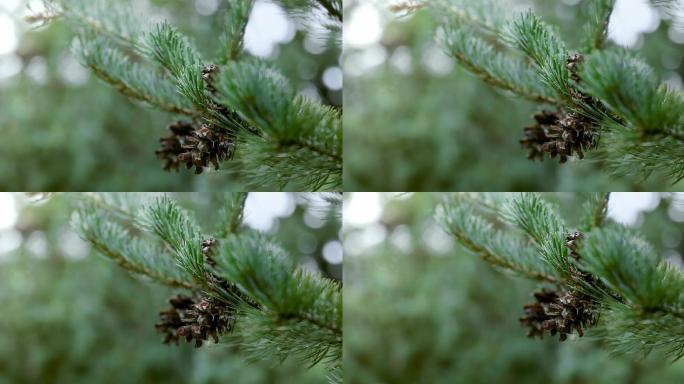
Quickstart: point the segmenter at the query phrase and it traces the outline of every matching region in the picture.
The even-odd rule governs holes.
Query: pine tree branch
[[[604,306],[602,310],[602,317],[597,333],[609,346],[613,351],[624,354],[637,354],[641,359],[656,351],[663,352],[673,362],[684,357],[684,322],[681,317],[674,316],[670,313],[652,312],[647,312],[631,306],[617,303],[612,303]]]
[[[593,231],[581,248],[583,266],[612,290],[618,293],[623,302],[618,301],[612,295],[600,298],[606,303],[606,318],[601,329],[615,349],[625,352],[635,351],[646,355],[654,349],[662,350],[676,361],[684,355],[684,337],[676,332],[684,330],[684,274],[680,268],[672,266],[660,260],[654,249],[632,231],[623,227],[610,227]]]
[[[241,118],[260,131],[261,136],[243,135],[242,144],[236,156],[246,168],[243,173],[256,185],[269,178],[257,177],[258,172],[253,173],[255,169],[271,175],[280,173],[280,185],[284,186],[289,184],[314,186],[313,190],[329,185],[335,188],[339,187],[342,165],[342,128],[340,114],[332,108],[317,103],[297,94],[280,74],[263,62],[232,62],[227,64],[221,72],[217,86],[220,102],[238,113]]]
[[[510,20],[512,16],[523,10],[520,6],[509,0],[437,0],[423,3],[430,7],[437,16],[446,17],[447,23],[460,26],[470,26],[480,31],[488,34],[498,39],[504,32],[503,28]]]
[[[556,283],[557,279],[540,258],[536,249],[517,238],[497,230],[489,223],[475,212],[467,203],[451,201],[440,205],[441,212],[438,218],[446,232],[454,236],[457,241],[467,249],[481,258],[485,261],[534,280]]]
[[[339,284],[295,266],[283,249],[264,235],[249,231],[235,232],[242,219],[246,193],[226,195],[222,229],[230,233],[217,244],[215,240],[203,241],[201,230],[189,213],[167,196],[154,199],[150,204],[140,203],[132,211],[124,198],[124,206],[112,209],[118,205],[105,196],[94,198],[80,212],[74,224],[82,234],[97,250],[132,272],[148,276],[165,284],[194,291],[193,296],[177,296],[170,301],[172,308],[162,312],[155,327],[165,334],[165,343],[184,337],[195,339],[197,347],[211,337],[222,336],[224,341],[231,342],[252,358],[270,358],[280,362],[291,357],[310,366],[324,361],[333,378],[341,365],[342,349],[342,292]],[[115,220],[113,212],[121,214],[120,220],[130,226],[134,224],[142,233],[133,235]],[[156,246],[142,235],[154,235],[167,244],[166,248]],[[176,257],[168,254],[169,249]]]
[[[584,28],[585,30],[585,35],[584,52],[590,52],[594,50],[600,50],[604,49],[607,36],[610,18],[613,10],[615,1],[613,0],[596,0],[588,3],[587,6],[588,9],[586,13],[588,18],[588,20]]]
[[[158,247],[151,245],[149,241],[139,239],[107,216],[97,212],[91,204],[83,208],[79,211],[73,224],[78,230],[83,239],[89,242],[98,252],[111,259],[123,268],[137,274],[143,275],[163,284],[175,287],[194,289],[190,276],[181,272],[176,268],[172,257]]]
[[[245,31],[254,2],[254,0],[236,0],[229,2],[225,20],[225,28],[220,39],[221,43],[217,57],[218,57],[221,64],[236,60],[239,58],[243,51],[244,35]]]
[[[609,171],[616,175],[630,175],[640,177],[644,179],[649,177],[653,174],[661,175],[668,179],[674,184],[684,179],[684,148],[679,140],[664,136],[646,137],[632,129],[612,122],[605,122],[601,140],[600,157],[607,165]]]
[[[493,46],[476,36],[476,31],[465,26],[457,29],[447,25],[443,30],[442,43],[449,54],[460,62],[467,70],[493,86],[510,92],[533,101],[554,104],[560,103],[553,96],[553,92],[538,82],[536,72],[523,62],[495,51]]]
[[[584,214],[581,223],[580,227],[583,232],[588,232],[593,229],[603,227],[605,222],[610,194],[609,192],[605,193],[589,193],[583,205],[583,210]]]
[[[291,355],[309,362],[313,365],[322,360],[337,362],[341,357],[342,335],[342,299],[340,286],[335,282],[296,268],[282,249],[261,235],[254,233],[237,236],[231,236],[224,241],[217,259],[216,273],[235,284],[243,292],[260,304],[259,309],[253,308],[243,311],[244,321],[239,322],[249,330],[245,347],[258,355],[271,354],[283,359]]]
[[[505,220],[524,231],[539,246],[539,251],[544,259],[563,279],[571,281],[576,277],[571,275],[572,267],[572,262],[569,256],[569,251],[566,245],[566,237],[569,232],[557,209],[536,193],[522,193],[515,196],[508,201],[502,213]]]
[[[342,165],[340,161],[326,156],[322,156],[297,143],[288,145],[282,144],[259,136],[243,134],[240,138],[240,145],[234,158],[230,163],[231,171],[235,173],[237,177],[245,182],[248,189],[252,190],[271,189],[297,191],[328,191],[341,189],[342,181]],[[342,134],[341,129],[338,134]]]
[[[565,337],[573,331],[566,324],[574,324],[581,337],[580,328],[594,326],[599,315],[600,319],[595,334],[617,352],[638,353],[644,356],[654,351],[661,351],[674,360],[684,357],[684,284],[684,271],[660,259],[656,251],[633,230],[617,225],[604,224],[608,194],[592,194],[584,204],[585,218],[581,220],[590,232],[583,234],[571,234],[566,237],[565,225],[555,208],[536,194],[524,194],[511,199],[504,207],[504,219],[524,230],[539,246],[539,251],[546,262],[555,268],[562,280],[554,281],[560,287],[558,291],[538,291],[535,295],[537,302],[526,307],[525,325],[532,327],[532,336],[547,331],[564,333]],[[465,237],[465,244],[478,250],[486,248],[491,239],[501,236],[491,226],[476,226]],[[460,207],[446,206],[444,210],[450,210],[451,227],[460,227],[458,221],[473,220],[476,203],[474,209],[457,211]],[[555,306],[551,313],[545,309],[545,305]],[[462,240],[460,234],[456,230],[455,238]],[[565,308],[561,314],[554,312],[559,308]],[[487,260],[498,266],[497,261]]]
[[[607,286],[616,292],[629,303],[640,307],[647,312],[657,311],[670,313],[684,319],[684,274],[677,268],[661,262],[652,246],[631,231],[623,227],[609,227],[592,231],[582,247],[583,265],[593,274],[600,277]]]
[[[624,51],[612,51],[597,52],[588,57],[582,72],[584,88],[590,94],[601,99],[603,103],[623,119],[631,124],[633,128],[647,134],[663,133],[679,139],[684,132],[684,96],[680,91],[661,85],[653,69],[641,61]]]
[[[123,6],[119,3],[115,4],[112,0],[43,0],[46,12],[52,18],[63,17],[76,24],[95,32],[99,35],[106,35],[136,51],[140,46],[139,38],[142,34],[141,27],[144,23],[131,16],[136,14],[131,7]]]
[[[582,71],[583,85],[584,91],[601,100],[617,119],[606,118],[601,122],[604,128],[603,140],[604,154],[610,168],[619,174],[641,174],[647,177],[654,172],[662,174],[676,182],[684,178],[684,152],[681,145],[684,140],[684,95],[678,90],[670,88],[660,83],[653,69],[627,52],[610,50],[595,53],[588,57]]]
[[[248,193],[234,193],[224,197],[223,200],[223,204],[219,214],[220,218],[218,228],[216,232],[218,237],[226,237],[231,234],[236,234],[242,224],[244,216],[244,208]]]
[[[245,128],[241,122],[236,120],[231,114],[221,113],[206,91],[205,83],[202,77],[203,61],[201,56],[186,37],[165,21],[154,27],[148,36],[147,43],[149,47],[146,52],[154,60],[167,70],[176,80],[177,91],[188,101],[201,111],[203,116],[206,120],[235,132]]]
[[[136,225],[142,230],[154,234],[164,241],[175,254],[178,265],[189,274],[201,286],[208,286],[204,257],[201,251],[201,243],[203,239],[200,228],[184,209],[179,207],[177,203],[165,196],[155,200],[138,214],[136,218]]]
[[[226,16],[226,28],[221,38],[218,62],[226,62],[224,66],[206,65],[189,39],[165,22],[158,24],[143,36],[140,22],[131,17],[130,9],[118,6],[111,0],[53,0],[45,15],[35,17],[43,21],[59,14],[84,28],[81,52],[87,66],[99,77],[125,95],[169,112],[187,115],[193,118],[193,123],[171,125],[172,135],[164,138],[157,155],[166,162],[165,169],[177,169],[180,161],[196,167],[199,172],[211,161],[218,168],[219,161],[231,159],[237,152],[239,159],[230,165],[235,174],[246,175],[245,184],[301,190],[337,189],[341,186],[343,149],[341,114],[334,109],[300,96],[275,70],[264,63],[242,60],[244,34],[254,0],[234,0]],[[325,8],[342,18],[342,4],[340,0],[294,1],[289,3],[309,12]],[[174,85],[169,84],[167,77],[147,68],[122,52],[152,60],[163,68]],[[217,71],[224,82],[236,85],[227,93],[217,93],[213,83]],[[187,140],[200,143],[180,145]],[[213,148],[206,151],[206,144]],[[273,97],[285,97],[277,101]]]
[[[541,80],[548,86],[556,91],[561,98],[567,102],[571,102],[573,98],[569,81],[569,75],[566,65],[569,54],[565,45],[556,32],[551,30],[540,18],[531,12],[527,12],[511,25],[511,29],[507,38],[511,43],[523,52],[536,64]]]
[[[118,50],[107,47],[107,41],[101,38],[94,38],[89,40],[82,36],[80,51],[86,65],[101,79],[112,86],[127,97],[142,101],[166,111],[173,113],[197,117],[198,113],[178,97],[174,86],[165,79],[150,73],[137,64],[132,62]]]

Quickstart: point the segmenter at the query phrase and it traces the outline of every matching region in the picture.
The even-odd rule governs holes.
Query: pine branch
[[[179,93],[187,100],[211,119],[213,117],[221,120],[222,116],[209,108],[211,101],[205,92],[205,86],[202,76],[203,61],[200,55],[186,37],[166,22],[162,22],[154,27],[147,37],[147,41],[150,56],[169,72],[176,80],[176,86]]]
[[[112,0],[43,0],[47,15],[52,19],[59,17],[65,18],[69,21],[81,26],[100,35],[105,35],[132,49],[137,49],[143,32],[141,28],[144,24],[138,19],[131,16],[137,14],[131,6],[123,6],[119,3]]]
[[[331,280],[324,279],[303,270],[295,268],[282,249],[258,233],[227,238],[217,258],[216,272],[227,280],[235,283],[240,289],[259,303],[261,307],[243,309],[241,325],[245,336],[243,342],[245,348],[256,356],[272,355],[282,360],[290,356],[309,362],[314,365],[321,361],[332,363],[341,360],[342,332],[342,299],[340,286]]]
[[[189,275],[177,269],[173,258],[165,252],[162,248],[147,240],[136,237],[109,216],[95,209],[93,204],[88,204],[78,212],[73,224],[83,238],[94,246],[97,251],[114,261],[123,268],[137,274],[146,276],[163,284],[175,287],[193,289],[194,285]]]
[[[201,246],[203,238],[199,227],[186,211],[179,207],[177,203],[165,196],[157,199],[140,212],[136,219],[136,225],[142,230],[154,234],[164,241],[174,253],[179,266],[190,275],[200,286],[209,287]]]
[[[601,330],[606,336],[610,344],[619,351],[647,354],[654,350],[662,350],[675,361],[684,355],[684,336],[679,336],[684,328],[684,275],[681,269],[670,265],[660,260],[653,248],[632,231],[622,227],[611,227],[593,231],[582,248],[583,264],[594,276],[598,276],[605,285],[617,293],[625,302],[618,301],[611,296],[601,298],[606,302],[606,317],[602,322]]]
[[[243,119],[263,133],[260,137],[244,136],[237,156],[245,168],[243,173],[248,182],[258,185],[263,181],[263,177],[280,174],[280,187],[292,184],[296,187],[310,185],[314,191],[320,188],[338,188],[341,183],[342,155],[342,128],[340,114],[332,108],[321,105],[297,94],[280,74],[263,62],[230,62],[221,72],[217,86],[221,103],[236,111]]]
[[[183,100],[179,98],[174,86],[166,79],[156,75],[151,71],[143,69],[139,64],[133,62],[117,49],[108,47],[108,41],[102,38],[87,39],[81,36],[80,54],[83,58],[86,65],[101,79],[115,88],[127,97],[139,100],[169,112],[195,117],[199,114]]]
[[[244,34],[254,2],[254,0],[236,0],[229,2],[225,20],[226,27],[220,38],[221,43],[217,56],[221,64],[239,59],[243,50],[244,38]]]
[[[572,264],[566,244],[566,237],[569,232],[556,207],[543,200],[539,194],[533,193],[522,193],[510,199],[503,212],[503,218],[512,224],[517,226],[525,232],[536,243],[543,258],[556,272],[560,277],[571,280],[575,277],[571,276]]]
[[[525,63],[515,58],[496,51],[494,47],[482,39],[476,36],[476,31],[467,27],[455,28],[447,24],[443,31],[442,44],[450,55],[459,61],[467,70],[493,86],[510,92],[533,101],[555,104],[559,103],[554,97],[552,90],[537,81],[537,73]]]
[[[602,135],[602,146],[600,150],[600,156],[607,164],[609,171],[616,175],[629,175],[639,177],[644,179],[649,177],[653,174],[657,174],[666,178],[674,184],[684,179],[684,149],[680,140],[669,137],[658,137],[646,138],[640,133],[616,123],[604,122],[606,130]]]
[[[548,86],[553,89],[566,101],[572,101],[572,96],[570,92],[569,74],[566,66],[569,53],[565,45],[556,32],[551,30],[540,18],[531,12],[520,15],[519,19],[513,23],[507,39],[529,57],[537,66],[541,80]]]
[[[684,323],[680,317],[668,313],[650,312],[645,312],[637,308],[617,303],[611,303],[603,307],[601,322],[597,331],[602,340],[604,340],[613,351],[623,354],[635,354],[642,359],[655,351],[662,352],[673,362],[684,356]]]
[[[248,193],[233,193],[223,198],[223,204],[219,213],[220,218],[217,230],[216,232],[218,237],[226,237],[231,234],[236,234],[242,224],[244,216],[244,208]]]
[[[595,53],[588,57],[582,72],[585,90],[596,97],[600,98],[606,106],[636,129],[645,134],[654,134],[663,133],[684,140],[684,95],[679,91],[660,84],[656,75],[652,68],[625,51],[615,51],[611,50]]]
[[[340,189],[342,174],[342,133],[341,112],[299,95],[277,71],[264,63],[242,57],[245,30],[254,0],[236,0],[231,2],[226,18],[226,27],[221,36],[222,43],[217,60],[223,66],[207,65],[190,40],[166,22],[158,23],[147,33],[141,32],[143,23],[132,17],[130,8],[118,6],[112,0],[53,0],[45,15],[34,18],[45,21],[59,14],[82,28],[80,53],[86,65],[99,77],[125,95],[166,111],[192,117],[192,121],[178,121],[168,125],[171,135],[160,139],[161,145],[155,155],[164,162],[164,170],[178,170],[182,164],[199,174],[211,164],[218,170],[220,163],[235,159],[229,166],[234,174],[244,178],[244,185],[273,189],[274,185],[282,189],[307,190]],[[341,16],[341,0],[307,1],[287,2],[295,8],[312,12],[321,7]],[[147,68],[145,59],[162,67],[164,74],[160,75],[156,68]],[[229,86],[218,87],[218,80]]]
[[[431,2],[415,0],[396,3],[390,8],[397,12],[415,12],[420,9],[429,9],[441,25],[438,35],[446,52],[472,73],[491,85],[536,102],[557,105],[557,111],[543,111],[535,115],[536,124],[524,128],[525,137],[521,141],[531,160],[558,157],[563,164],[571,157],[584,158],[585,152],[591,150],[613,175],[648,177],[655,174],[675,183],[684,179],[684,160],[681,143],[684,139],[684,97],[681,91],[660,83],[653,69],[628,52],[605,48],[609,21],[615,4],[614,0],[598,0],[584,3],[586,18],[583,51],[571,53],[557,32],[531,11],[516,15],[515,7],[495,1],[443,0]],[[684,4],[679,0],[651,1],[671,13],[684,15]],[[533,67],[502,50],[505,45],[524,54],[532,63]]]
[[[647,176],[655,172],[659,173],[676,182],[684,178],[684,155],[681,144],[684,140],[684,96],[680,91],[660,84],[653,70],[641,61],[624,51],[603,51],[590,55],[582,71],[583,85],[585,91],[602,100],[603,104],[619,119],[604,119],[602,123],[606,132],[604,136],[604,154],[611,169],[621,174],[639,173]]]
[[[520,321],[530,329],[528,336],[543,336],[545,332],[560,332],[562,341],[575,330],[582,337],[582,328],[595,327],[597,336],[617,352],[637,353],[643,356],[655,351],[662,351],[675,361],[684,355],[684,336],[680,336],[684,328],[684,274],[682,269],[661,260],[653,248],[632,230],[619,225],[604,223],[609,194],[591,194],[585,202],[582,223],[589,232],[567,234],[566,226],[557,211],[537,194],[524,194],[511,199],[498,214],[507,221],[523,229],[539,246],[539,252],[544,260],[555,269],[560,278],[554,281],[558,288],[554,290],[545,288],[534,293],[536,302],[525,306],[525,315]],[[469,248],[486,249],[493,239],[502,236],[490,225],[475,226],[465,237],[455,230],[455,238]],[[460,206],[450,206],[444,208],[451,213],[451,227],[459,228],[458,221],[474,220],[477,204],[470,210],[458,211]],[[496,260],[484,258],[495,265],[507,267]]]
[[[660,261],[658,256],[652,246],[642,239],[635,233],[623,227],[609,227],[592,231],[585,241],[581,250],[583,265],[593,274],[600,277],[606,286],[618,293],[627,303],[640,307],[646,312],[660,311],[667,312],[680,317],[684,320],[684,274],[677,268]]]
[[[615,1],[613,0],[598,0],[589,2],[586,6],[588,8],[586,14],[588,20],[584,27],[585,33],[584,52],[590,52],[594,50],[600,50],[604,48],[608,32],[609,21],[613,10]]]
[[[493,225],[477,214],[474,208],[465,202],[448,202],[440,206],[441,210],[438,220],[446,231],[452,235],[467,249],[480,257],[485,261],[531,279],[555,283],[557,280],[553,273],[543,262],[539,256],[537,250],[517,237],[495,229]]]
[[[105,197],[94,199],[81,211],[75,224],[83,235],[97,250],[132,272],[148,276],[162,283],[191,290],[191,296],[179,295],[170,300],[171,308],[160,312],[160,320],[155,326],[164,336],[164,343],[178,343],[179,339],[194,340],[197,348],[210,339],[232,343],[252,359],[271,359],[281,362],[289,357],[311,366],[323,362],[328,365],[333,378],[341,364],[342,338],[342,297],[340,284],[295,266],[283,249],[266,236],[252,231],[236,231],[242,220],[246,193],[226,195],[221,229],[227,237],[217,240],[212,237],[204,238],[201,230],[189,212],[168,196],[159,197],[132,210],[124,207],[114,210],[116,203]],[[163,247],[144,236],[148,234],[157,237],[167,246]],[[113,212],[123,212],[122,216],[113,221]],[[136,232],[123,229],[124,224],[140,231]]]
[[[511,21],[511,16],[516,14],[523,9],[513,2],[508,0],[439,0],[431,2],[423,1],[424,5],[430,7],[436,15],[443,17],[446,16],[446,23],[472,27],[495,38],[500,38],[504,31],[503,27]]]
[[[610,193],[589,193],[583,205],[583,210],[584,214],[581,220],[580,229],[584,232],[588,232],[593,229],[603,227],[605,223]]]

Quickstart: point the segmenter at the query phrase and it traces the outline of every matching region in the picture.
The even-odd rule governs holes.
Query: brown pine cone
[[[584,334],[583,329],[596,325],[597,319],[594,308],[594,304],[591,298],[579,292],[565,290],[553,291],[545,288],[534,293],[535,302],[524,306],[525,315],[520,320],[521,324],[529,328],[527,336],[531,338],[537,337],[542,338],[547,331],[552,336],[558,333],[560,341],[565,341],[568,335],[576,331],[581,338]]]
[[[231,331],[235,318],[235,312],[232,306],[210,297],[193,298],[179,295],[169,300],[172,308],[160,312],[160,321],[154,325],[156,329],[164,335],[163,343],[168,345],[172,342],[177,345],[180,338],[184,337],[188,343],[194,339],[196,347],[200,347],[202,343],[211,337],[218,344],[220,334]]]
[[[524,128],[525,137],[520,142],[524,148],[529,149],[528,157],[531,161],[538,158],[542,161],[547,153],[551,158],[560,157],[560,163],[566,163],[570,156],[577,155],[581,160],[584,156],[584,151],[596,147],[596,136],[589,120],[572,112],[562,110],[551,112],[546,110],[534,116],[537,124]]]
[[[198,128],[188,122],[179,121],[170,125],[171,135],[160,139],[161,147],[155,151],[158,158],[165,161],[163,168],[167,170],[179,170],[180,163],[184,163],[187,169],[195,167],[195,173],[200,174],[210,164],[214,165],[215,169],[219,169],[219,163],[232,157],[235,149],[235,142],[232,136],[216,127],[204,123]]]

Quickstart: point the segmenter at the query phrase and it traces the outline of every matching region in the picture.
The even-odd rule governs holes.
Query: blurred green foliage
[[[366,47],[345,46],[345,146],[350,149],[346,152],[344,182],[345,190],[390,191],[455,191],[459,190],[518,191],[680,190],[684,184],[670,185],[663,179],[610,178],[598,160],[591,158],[562,165],[550,159],[540,162],[529,161],[519,143],[525,127],[533,124],[533,115],[537,110],[534,104],[498,92],[443,56],[435,39],[436,23],[428,12],[419,12],[412,16],[390,15],[379,44]],[[670,41],[666,33],[671,23],[663,22],[658,30],[646,36],[640,51],[661,74],[668,72],[674,63],[680,76],[684,73],[681,63],[681,46]],[[536,0],[533,7],[551,24],[560,28],[562,37],[572,46],[577,47],[581,36],[582,15],[577,5]],[[379,65],[358,74],[358,61],[373,60],[384,55],[386,59]],[[354,8],[368,1],[352,0],[346,8],[348,17],[352,15]],[[384,2],[376,2],[381,9]]]
[[[20,247],[8,254],[0,254],[0,301],[2,308],[0,319],[0,383],[199,383],[325,383],[326,372],[321,365],[308,370],[291,362],[276,366],[271,362],[246,362],[241,354],[230,346],[214,345],[196,349],[190,344],[181,343],[180,347],[163,345],[153,325],[158,321],[158,312],[167,306],[166,300],[174,294],[173,290],[135,277],[109,261],[84,247],[68,224],[73,204],[77,197],[72,195],[57,195],[45,201],[24,206],[14,229],[22,238]],[[292,241],[284,246],[294,255],[303,254],[297,249],[296,242],[309,241],[322,244],[338,237],[339,220],[324,221],[324,230],[307,227],[301,219],[309,204],[303,199],[290,217],[279,219],[277,237],[286,237]],[[185,206],[198,208],[198,217],[208,230],[215,220],[217,195],[185,194],[177,196]],[[7,242],[7,237],[0,231],[0,241]],[[308,257],[318,257],[315,250]]]
[[[172,115],[152,110],[129,100],[91,74],[84,83],[65,81],[65,73],[88,73],[85,68],[79,68],[70,50],[75,34],[59,19],[44,27],[30,29],[21,35],[16,55],[21,60],[22,72],[0,83],[0,190],[45,191],[111,191],[240,190],[244,189],[231,175],[219,170],[198,177],[184,170],[177,174],[163,171],[153,152],[159,147],[159,138],[168,134],[167,126],[176,119]],[[279,46],[271,58],[298,89],[313,88],[327,104],[341,105],[341,91],[328,89],[322,81],[322,75],[326,68],[337,66],[340,49],[339,42],[333,38],[321,42],[321,52],[314,54],[305,49],[304,41],[309,32],[299,22],[292,41]],[[150,0],[149,4],[183,32],[194,39],[202,54],[209,60],[219,42],[226,2],[221,2],[214,15],[202,16],[195,11],[195,1]],[[26,69],[43,59],[47,67],[46,82],[36,82]],[[23,28],[32,27],[21,21]],[[321,39],[317,34],[312,39]]]
[[[460,248],[443,232],[433,219],[434,208],[441,198],[439,194],[421,193],[387,200],[379,222],[366,225],[345,224],[345,323],[344,362],[346,383],[678,383],[684,381],[684,361],[671,364],[661,355],[638,361],[626,356],[612,356],[589,331],[583,338],[574,337],[561,344],[556,338],[528,339],[517,319],[523,312],[523,305],[531,301],[535,283],[493,268],[484,261]],[[664,196],[656,210],[642,215],[640,231],[660,249],[680,252],[673,262],[681,264],[682,245],[681,241],[682,225],[671,221],[666,212],[674,202],[672,197]],[[579,210],[574,208],[583,200],[572,194],[557,194],[550,197],[562,206],[569,222]],[[664,243],[658,233],[664,228],[679,232],[679,242]]]

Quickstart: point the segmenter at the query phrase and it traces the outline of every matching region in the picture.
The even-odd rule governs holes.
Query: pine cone
[[[216,89],[214,85],[215,78],[218,73],[219,69],[217,65],[214,64],[204,65],[202,72],[202,78],[205,84],[205,86],[212,94],[216,93]]]
[[[585,236],[580,232],[574,232],[566,236],[566,247],[570,249],[571,253],[570,254],[575,260],[579,260],[581,256],[577,253],[578,243]]]
[[[220,335],[231,330],[235,319],[235,313],[228,306],[221,302],[210,297],[203,297],[188,310],[184,312],[184,316],[181,318],[185,325],[177,329],[177,334],[185,337],[187,343],[195,338],[195,347],[199,348],[203,342],[212,337],[215,343],[218,343]]]
[[[556,112],[544,111],[534,116],[537,123],[524,129],[525,137],[520,141],[523,147],[529,150],[528,159],[533,160],[538,158],[542,161],[547,153],[552,158],[559,156],[561,164],[567,162],[569,156],[578,155],[580,159],[584,157],[583,151],[595,147],[595,134],[589,120],[572,112],[560,110]]]
[[[196,167],[195,173],[200,174],[210,163],[214,165],[215,169],[219,169],[219,162],[232,157],[235,147],[235,142],[230,135],[212,126],[205,124],[198,128],[188,122],[179,121],[170,125],[171,135],[160,139],[161,147],[155,153],[159,159],[165,160],[164,169],[169,170],[173,169],[178,171],[180,163],[184,163],[187,169]]]
[[[200,347],[210,336],[217,344],[220,335],[231,330],[235,319],[235,313],[232,307],[220,301],[210,297],[202,297],[197,300],[183,295],[179,295],[169,300],[172,306],[170,310],[160,311],[160,322],[154,325],[157,330],[164,334],[163,343],[168,344],[173,341],[177,346],[180,338],[185,337],[187,343],[195,339],[195,346]]]
[[[216,245],[217,241],[214,237],[210,237],[204,240],[203,240],[201,244],[202,248],[202,253],[204,256],[208,265],[214,267],[216,264],[215,260],[212,257],[213,251],[213,247]]]
[[[580,64],[584,61],[583,55],[579,53],[573,53],[567,58],[567,62],[566,67],[570,73],[570,77],[574,82],[579,83],[581,79],[578,73],[578,68]]]
[[[173,342],[178,345],[179,336],[178,329],[185,325],[180,316],[186,311],[190,309],[194,303],[192,298],[183,295],[179,295],[170,299],[169,302],[173,308],[159,312],[160,317],[160,321],[155,324],[155,328],[160,332],[164,334],[163,343],[166,344]]]
[[[544,333],[548,332],[552,337],[558,332],[560,341],[566,340],[569,333],[576,331],[581,338],[584,334],[583,329],[596,325],[597,319],[594,308],[595,304],[591,297],[581,292],[570,289],[562,288],[558,290],[543,289],[533,294],[537,302],[523,306],[525,314],[520,320],[523,325],[529,328],[527,336],[532,338],[536,337],[543,338]],[[585,237],[581,232],[575,232],[567,235],[565,244],[571,251],[570,255],[576,260],[580,260],[580,256],[577,252],[578,242]],[[601,283],[594,280],[592,275],[574,266],[571,266],[571,274],[591,285]]]
[[[552,337],[558,332],[560,341],[565,341],[568,335],[576,331],[581,338],[584,334],[583,329],[595,325],[597,321],[594,309],[594,304],[590,297],[578,292],[568,291],[554,291],[545,288],[534,293],[536,302],[524,306],[525,316],[519,319],[523,325],[529,328],[527,336],[531,338],[537,337],[542,338],[547,331]]]

